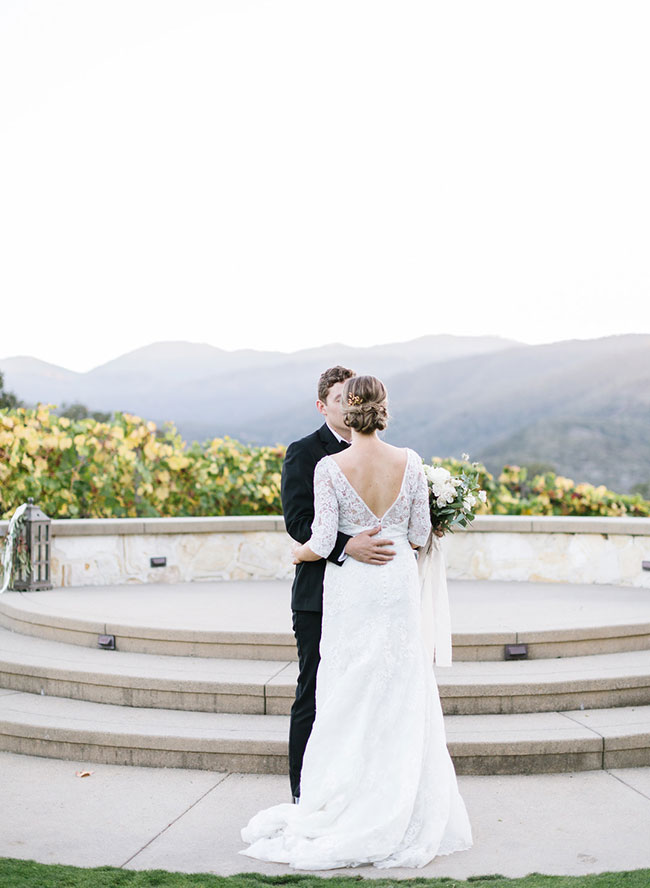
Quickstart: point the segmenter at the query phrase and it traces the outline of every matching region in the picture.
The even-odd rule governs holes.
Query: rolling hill
[[[321,420],[314,407],[316,381],[323,368],[339,363],[380,376],[389,387],[391,420],[385,440],[417,449],[425,458],[468,452],[495,473],[506,463],[545,462],[577,481],[599,482],[626,493],[636,484],[650,481],[650,335],[630,334],[587,340],[568,340],[533,346],[494,337],[427,336],[407,343],[394,343],[361,349],[336,344],[291,353],[247,351],[228,352],[203,344],[179,342],[155,343],[81,374],[24,356],[0,360],[6,387],[28,402],[47,401],[56,403],[80,401],[92,409],[129,411],[162,423],[171,418],[187,441],[227,435],[254,443],[286,443],[311,431]]]

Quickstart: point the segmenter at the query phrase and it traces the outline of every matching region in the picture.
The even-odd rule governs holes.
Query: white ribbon
[[[451,666],[452,660],[451,626],[445,563],[441,540],[431,532],[427,543],[418,551],[418,567],[421,597],[421,616],[422,634],[426,648],[433,662],[438,666]]]
[[[21,516],[27,507],[28,503],[22,503],[16,510],[10,520],[7,534],[5,542],[2,560],[3,570],[3,583],[0,589],[0,594],[4,593],[8,588],[11,577],[14,545],[13,544],[15,533],[15,526],[19,517]]]

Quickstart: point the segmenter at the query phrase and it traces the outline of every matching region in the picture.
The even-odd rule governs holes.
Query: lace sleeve
[[[327,456],[317,463],[314,473],[314,519],[311,526],[311,537],[306,543],[314,553],[324,558],[328,557],[334,546],[337,538],[339,519],[338,501],[331,477],[327,465]]]
[[[412,497],[408,530],[408,540],[418,546],[424,546],[428,539],[431,528],[428,485],[420,457],[413,450],[414,469],[416,476]]]

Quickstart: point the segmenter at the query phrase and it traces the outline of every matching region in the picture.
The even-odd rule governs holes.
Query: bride
[[[276,805],[258,812],[240,833],[249,847],[239,852],[257,859],[288,864],[295,869],[318,870],[372,864],[376,867],[422,867],[438,856],[472,846],[471,828],[447,746],[437,685],[421,631],[419,581],[414,549],[426,543],[431,529],[427,485],[420,457],[413,450],[391,446],[377,436],[387,426],[386,391],[381,381],[369,375],[347,379],[342,394],[344,422],[351,428],[352,442],[348,450],[320,459],[314,472],[314,518],[311,538],[294,552],[294,563],[327,557],[339,530],[351,536],[380,524],[380,534],[392,539],[396,554],[392,560],[376,566],[348,558],[342,566],[326,565],[323,592],[323,623],[316,686],[316,716],[303,758],[300,803]]]

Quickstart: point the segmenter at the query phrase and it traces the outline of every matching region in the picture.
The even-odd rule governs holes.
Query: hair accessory
[[[347,401],[349,406],[354,406],[359,405],[363,403],[363,399],[358,395],[352,395],[352,393],[348,393],[348,397]]]

